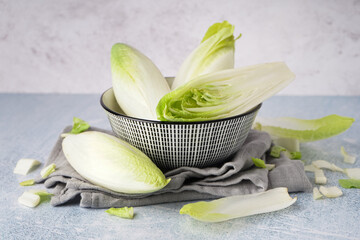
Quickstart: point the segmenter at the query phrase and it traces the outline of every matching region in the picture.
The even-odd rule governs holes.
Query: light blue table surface
[[[25,177],[13,174],[13,170],[19,158],[36,158],[44,164],[59,134],[66,125],[72,124],[72,117],[76,116],[88,121],[93,126],[111,129],[106,116],[99,103],[100,95],[20,94],[0,94],[0,174],[1,178],[0,193],[0,239],[227,239],[360,239],[360,189],[343,189],[343,196],[335,199],[312,200],[312,193],[295,193],[290,195],[299,197],[297,202],[288,208],[277,212],[259,215],[213,224],[199,222],[178,213],[184,202],[140,207],[135,208],[136,215],[133,221],[110,216],[101,209],[90,209],[80,208],[77,203],[53,208],[49,203],[44,203],[33,209],[18,204],[17,199],[27,188],[44,188],[43,185],[26,188],[19,186],[18,182],[37,176],[41,167]],[[347,132],[332,138],[315,142],[302,144],[303,159],[308,162],[318,159],[324,159],[344,168],[360,167],[360,97],[293,97],[282,96],[270,98],[265,103],[257,116],[290,116],[304,118],[317,118],[332,114],[336,114],[353,117],[357,120]],[[354,165],[344,163],[340,151],[342,145],[350,153],[357,156],[358,160]],[[325,171],[329,185],[338,185],[337,179],[346,178],[342,173]],[[314,184],[314,175],[307,173],[311,182]]]

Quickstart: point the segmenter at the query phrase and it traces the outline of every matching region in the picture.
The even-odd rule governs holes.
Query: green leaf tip
[[[48,177],[51,173],[55,172],[56,168],[56,165],[53,163],[51,164],[46,167],[42,169],[40,173],[42,178],[44,178]]]
[[[70,132],[70,133],[75,134],[77,134],[87,130],[91,127],[90,126],[88,123],[81,119],[76,117],[74,117],[73,120],[73,127],[71,131]]]
[[[282,151],[286,151],[286,149],[284,147],[275,145],[275,147],[274,145],[271,149],[270,156],[277,158],[281,157],[280,156],[280,154]]]
[[[264,160],[257,158],[252,157],[252,160],[255,166],[258,167],[263,168],[267,168],[266,164],[265,164]]]
[[[28,180],[20,182],[20,185],[23,186],[31,186],[35,184],[35,180],[33,179],[29,179],[31,180]]]
[[[123,218],[129,219],[133,219],[134,218],[134,214],[133,207],[124,207],[122,208],[111,208],[105,211],[111,215],[117,216]]]
[[[360,179],[339,179],[339,183],[341,187],[349,189],[351,188],[355,188],[360,189]]]

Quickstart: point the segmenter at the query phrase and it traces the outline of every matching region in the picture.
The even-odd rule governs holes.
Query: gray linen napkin
[[[277,187],[287,187],[290,192],[294,192],[307,191],[311,190],[311,185],[304,171],[304,167],[302,162],[297,160],[291,160],[283,155],[279,158],[272,158],[267,153],[271,146],[271,138],[267,133],[253,130],[251,130],[241,149],[233,156],[220,166],[203,168],[183,167],[166,172],[165,176],[172,179],[166,187],[156,192],[147,194],[128,194],[118,193],[92,184],[79,175],[70,165],[66,159],[62,151],[62,138],[59,137],[50,155],[46,165],[53,163],[57,165],[57,170],[46,179],[37,179],[38,183],[44,182],[46,188],[54,188],[51,203],[54,206],[65,204],[78,199],[80,195],[80,207],[101,208],[150,205],[162,203],[216,198],[234,195],[254,193]],[[272,163],[277,166],[271,171],[255,167],[252,161],[252,157],[260,158],[264,159],[267,163]],[[100,131],[112,134],[112,132],[96,128],[91,128],[90,130]],[[72,128],[69,126],[62,132],[69,132]]]

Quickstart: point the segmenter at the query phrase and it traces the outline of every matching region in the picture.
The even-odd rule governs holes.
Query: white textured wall
[[[208,1],[204,0],[184,1],[179,0],[141,1],[82,1],[0,0],[0,92],[53,92],[76,93],[99,93],[111,86],[110,61],[110,50],[113,43],[122,42],[132,45],[150,57],[166,76],[174,76],[185,57],[197,46],[208,26],[217,21],[227,20],[236,26],[236,33],[242,33],[243,37],[236,42],[236,66],[240,66],[271,61],[286,61],[297,76],[296,80],[280,94],[293,95],[360,95],[360,1],[343,0],[331,1],[288,1],[284,0],[268,1],[224,1]]]

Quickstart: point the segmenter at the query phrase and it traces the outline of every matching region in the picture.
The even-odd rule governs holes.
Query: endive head
[[[234,32],[234,26],[226,21],[220,23],[216,23],[209,27],[200,44],[186,59],[182,64],[179,71],[176,76],[171,88],[174,89],[186,83],[196,77],[205,74],[215,72],[221,70],[234,68],[234,52],[235,40],[242,36],[240,35],[235,39],[233,34]]]

